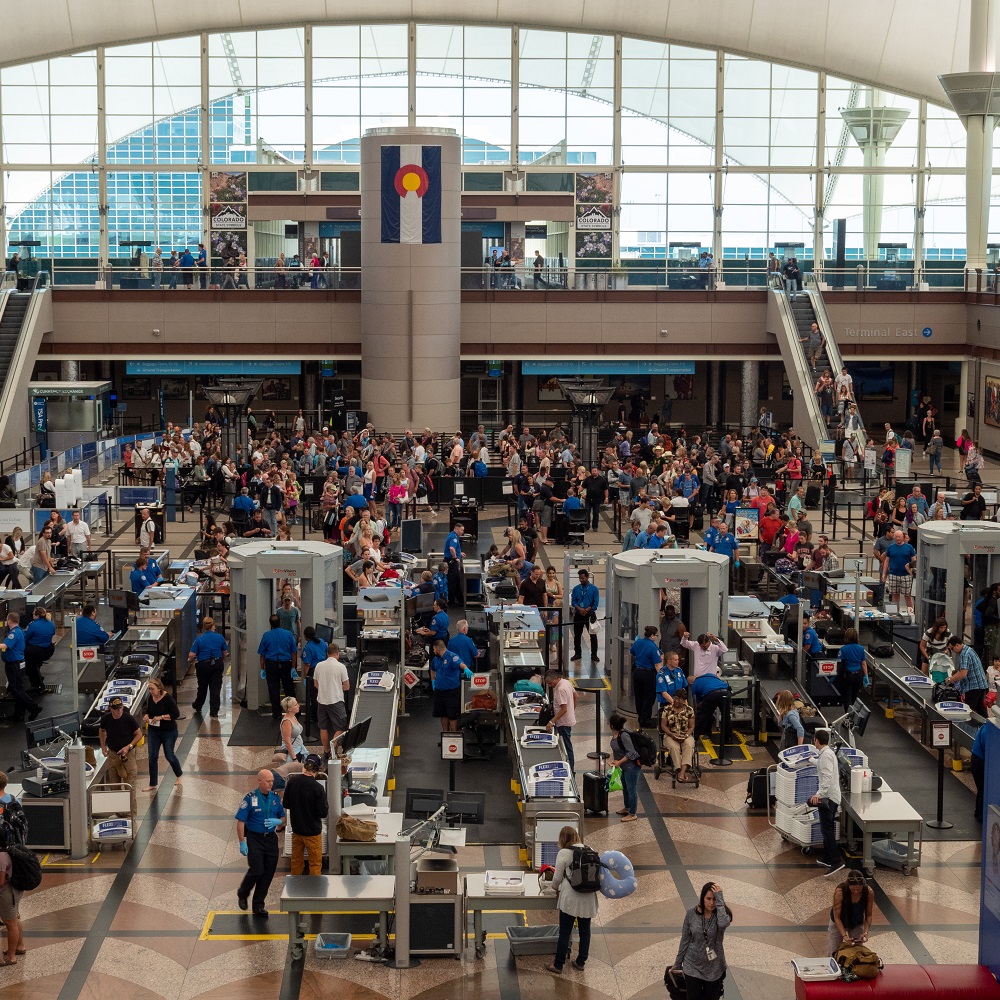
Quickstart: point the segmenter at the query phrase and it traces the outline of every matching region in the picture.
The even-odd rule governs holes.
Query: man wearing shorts
[[[0,918],[7,931],[7,951],[0,964],[13,965],[17,963],[17,956],[25,954],[19,906],[24,891],[15,889],[11,883],[13,868],[11,856],[6,850],[0,850]]]
[[[441,732],[456,732],[461,706],[460,687],[464,664],[458,655],[449,651],[444,639],[437,639],[434,643],[433,650],[434,654],[430,663],[430,674],[434,691],[433,706],[433,715],[441,720]]]
[[[893,542],[886,549],[883,567],[886,583],[886,597],[901,597],[911,615],[913,610],[912,587],[914,570],[916,559],[916,550],[909,544],[902,530],[896,530],[893,536]]]
[[[339,660],[340,647],[335,643],[330,643],[328,647],[328,658],[317,663],[313,668],[311,676],[316,690],[317,716],[324,752],[328,757],[331,753],[330,740],[348,728],[345,695],[350,686],[349,678],[346,668]]]

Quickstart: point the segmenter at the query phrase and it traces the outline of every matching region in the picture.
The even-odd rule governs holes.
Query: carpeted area
[[[902,794],[926,820],[935,819],[937,808],[938,769],[936,753],[932,755],[904,730],[897,720],[886,720],[880,706],[876,706],[872,713],[863,737],[857,741],[858,746],[866,753],[878,772],[880,763],[885,762],[887,779],[893,790]],[[981,824],[973,818],[974,794],[948,769],[944,777],[944,819],[955,824],[951,830],[924,829],[924,838],[930,840],[959,841],[978,841],[981,836]]]
[[[279,723],[271,717],[270,713],[263,715],[245,709],[240,712],[228,741],[228,746],[274,747],[280,744]],[[212,735],[207,733],[198,735]]]
[[[468,843],[497,844],[521,843],[521,820],[516,798],[510,787],[512,772],[510,759],[505,748],[497,748],[491,760],[464,760],[456,764],[456,789],[486,792],[486,823],[481,827],[468,827]],[[399,720],[401,731],[401,755],[393,762],[396,783],[392,807],[403,811],[407,786],[448,790],[449,784],[449,763],[442,760],[440,754],[440,722],[431,715],[431,701],[427,699],[408,704],[408,717]]]

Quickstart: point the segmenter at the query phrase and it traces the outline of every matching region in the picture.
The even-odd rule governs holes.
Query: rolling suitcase
[[[805,505],[806,509],[813,510],[820,508],[820,501],[821,489],[819,484],[811,484],[806,486]]]
[[[605,774],[599,771],[586,771],[583,776],[583,800],[585,812],[608,814],[608,802],[607,779]]]

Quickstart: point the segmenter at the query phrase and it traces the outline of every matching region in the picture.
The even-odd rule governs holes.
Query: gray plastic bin
[[[347,958],[351,950],[352,937],[351,933],[318,933],[314,945],[314,952],[317,957],[326,959]]]
[[[507,928],[506,934],[509,942],[512,955],[516,957],[538,955],[555,955],[558,940],[559,930],[558,925],[537,925],[533,926],[511,926]],[[576,939],[575,930],[572,939]]]
[[[872,858],[877,864],[899,870],[907,869],[907,845],[891,839],[872,840]],[[914,859],[912,867],[918,867],[920,863],[920,848],[914,848]]]

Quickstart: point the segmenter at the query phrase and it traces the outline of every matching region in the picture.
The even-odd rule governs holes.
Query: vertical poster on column
[[[734,532],[738,542],[759,541],[759,509],[755,507],[737,507],[734,516]]]
[[[226,262],[247,254],[248,206],[248,176],[246,171],[211,171],[209,180],[210,186],[210,244],[213,264],[222,265]]]
[[[575,255],[578,260],[593,260],[610,261],[613,253],[612,222],[613,174],[609,172],[577,173],[575,187],[575,220],[576,236]]]

